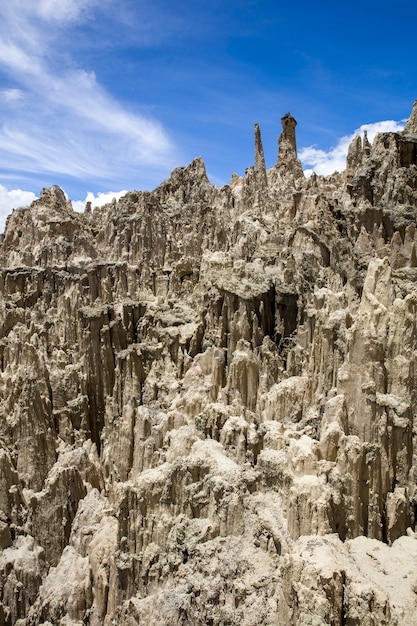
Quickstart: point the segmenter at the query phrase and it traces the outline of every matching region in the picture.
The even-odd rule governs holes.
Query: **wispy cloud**
[[[10,89],[5,89],[1,91],[0,92],[0,99],[3,101],[7,103],[15,103],[23,99],[24,98],[24,94],[23,93],[20,89],[14,88],[8,88]]]
[[[0,91],[0,114],[3,122],[0,126],[0,169],[5,172],[18,171],[35,174],[56,173],[81,179],[104,180],[121,185],[140,170],[143,178],[159,179],[158,173],[176,164],[175,149],[162,125],[156,120],[126,106],[110,94],[98,81],[93,71],[76,66],[66,50],[61,54],[56,52],[59,48],[59,37],[75,25],[87,19],[97,4],[97,0],[44,0],[34,3],[23,0],[16,0],[0,5],[0,68],[9,80]]]
[[[82,14],[84,12],[97,4],[97,0],[40,0],[38,3],[38,11],[40,16],[47,20],[57,22],[65,22],[78,20]]]
[[[329,175],[337,171],[343,171],[346,166],[346,158],[349,146],[356,135],[363,135],[364,131],[367,131],[368,140],[372,143],[377,133],[382,132],[397,132],[402,131],[405,125],[405,120],[400,121],[387,120],[379,122],[364,124],[350,135],[341,137],[336,146],[327,151],[319,149],[314,146],[305,147],[298,151],[299,158],[306,169],[304,171],[306,175],[310,175],[313,171],[321,175]]]

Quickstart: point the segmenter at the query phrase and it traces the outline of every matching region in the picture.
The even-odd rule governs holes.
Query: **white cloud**
[[[100,207],[108,203],[112,202],[113,198],[117,200],[126,194],[128,190],[124,190],[117,192],[100,192],[95,196],[92,192],[88,192],[84,201],[72,201],[72,204],[75,211],[80,212],[84,212],[85,208],[87,202],[91,202],[91,208]]]
[[[350,135],[342,137],[338,142],[336,146],[327,151],[318,149],[314,146],[305,147],[298,151],[298,156],[304,166],[311,166],[304,170],[306,175],[310,175],[313,171],[322,175],[329,175],[336,171],[343,171],[346,167],[346,158],[349,146],[356,135],[362,135],[367,130],[368,139],[372,143],[377,133],[382,132],[397,132],[402,131],[405,125],[404,121],[385,120],[380,122],[365,124]]]
[[[22,90],[14,88],[9,88],[11,89],[7,89],[0,91],[0,99],[8,103],[15,103],[23,99],[24,97],[24,93]]]
[[[4,186],[0,185],[0,232],[3,232],[6,219],[13,209],[27,206],[36,199],[35,194],[29,191],[25,191],[20,189],[7,190]]]
[[[92,71],[76,67],[68,49],[61,45],[60,36],[64,36],[70,26],[87,19],[89,10],[98,4],[97,0],[43,0],[36,2],[15,1],[0,3],[0,71],[9,76],[9,83],[0,93],[0,153],[0,170],[37,174],[54,173],[82,179],[105,180],[121,187],[134,179],[137,173],[154,184],[176,164],[175,149],[162,125],[156,120],[126,106],[115,98],[100,84]],[[19,102],[19,106],[11,109],[11,102]]]

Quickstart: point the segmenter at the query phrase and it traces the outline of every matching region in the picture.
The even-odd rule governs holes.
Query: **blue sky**
[[[178,0],[15,0],[0,3],[0,220],[15,206],[26,204],[46,186],[58,183],[74,201],[84,203],[88,192],[91,198],[128,189],[153,189],[177,166],[187,165],[195,156],[203,156],[211,182],[223,186],[235,171],[241,175],[253,162],[253,124],[260,123],[268,168],[275,164],[281,116],[289,111],[298,119],[297,143],[305,168],[326,172],[343,165],[346,146],[352,134],[366,124],[371,136],[380,128],[400,128],[417,97],[416,0],[388,0],[341,3],[322,1],[313,2]]]

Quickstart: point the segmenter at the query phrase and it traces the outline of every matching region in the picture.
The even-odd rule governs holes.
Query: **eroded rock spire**
[[[259,124],[255,123],[254,127],[255,149],[255,155],[254,159],[255,165],[255,173],[260,182],[264,183],[266,185],[267,181],[266,172],[266,168],[264,155]]]
[[[293,116],[288,112],[281,119],[282,126],[283,130],[280,139],[285,140],[290,148],[293,152],[295,156],[297,154],[296,143],[296,136],[295,129],[297,122]]]
[[[295,128],[297,123],[294,117],[288,112],[281,118],[282,128],[283,129],[278,140],[278,154],[277,167],[282,170],[292,172],[296,177],[303,176],[303,172],[301,164],[297,157],[296,138]]]

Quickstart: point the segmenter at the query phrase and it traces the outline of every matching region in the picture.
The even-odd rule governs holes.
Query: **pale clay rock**
[[[80,626],[190,625],[269,626],[410,625],[416,622],[417,413],[416,408],[417,371],[417,131],[416,104],[403,133],[381,133],[371,146],[365,134],[350,145],[345,172],[305,180],[297,154],[294,117],[283,116],[277,164],[267,171],[259,126],[255,125],[255,164],[220,190],[209,183],[201,157],[177,170],[152,193],[133,191],[103,207],[77,214],[60,188],[44,189],[37,201],[10,214],[0,245],[0,414],[0,624]]]

